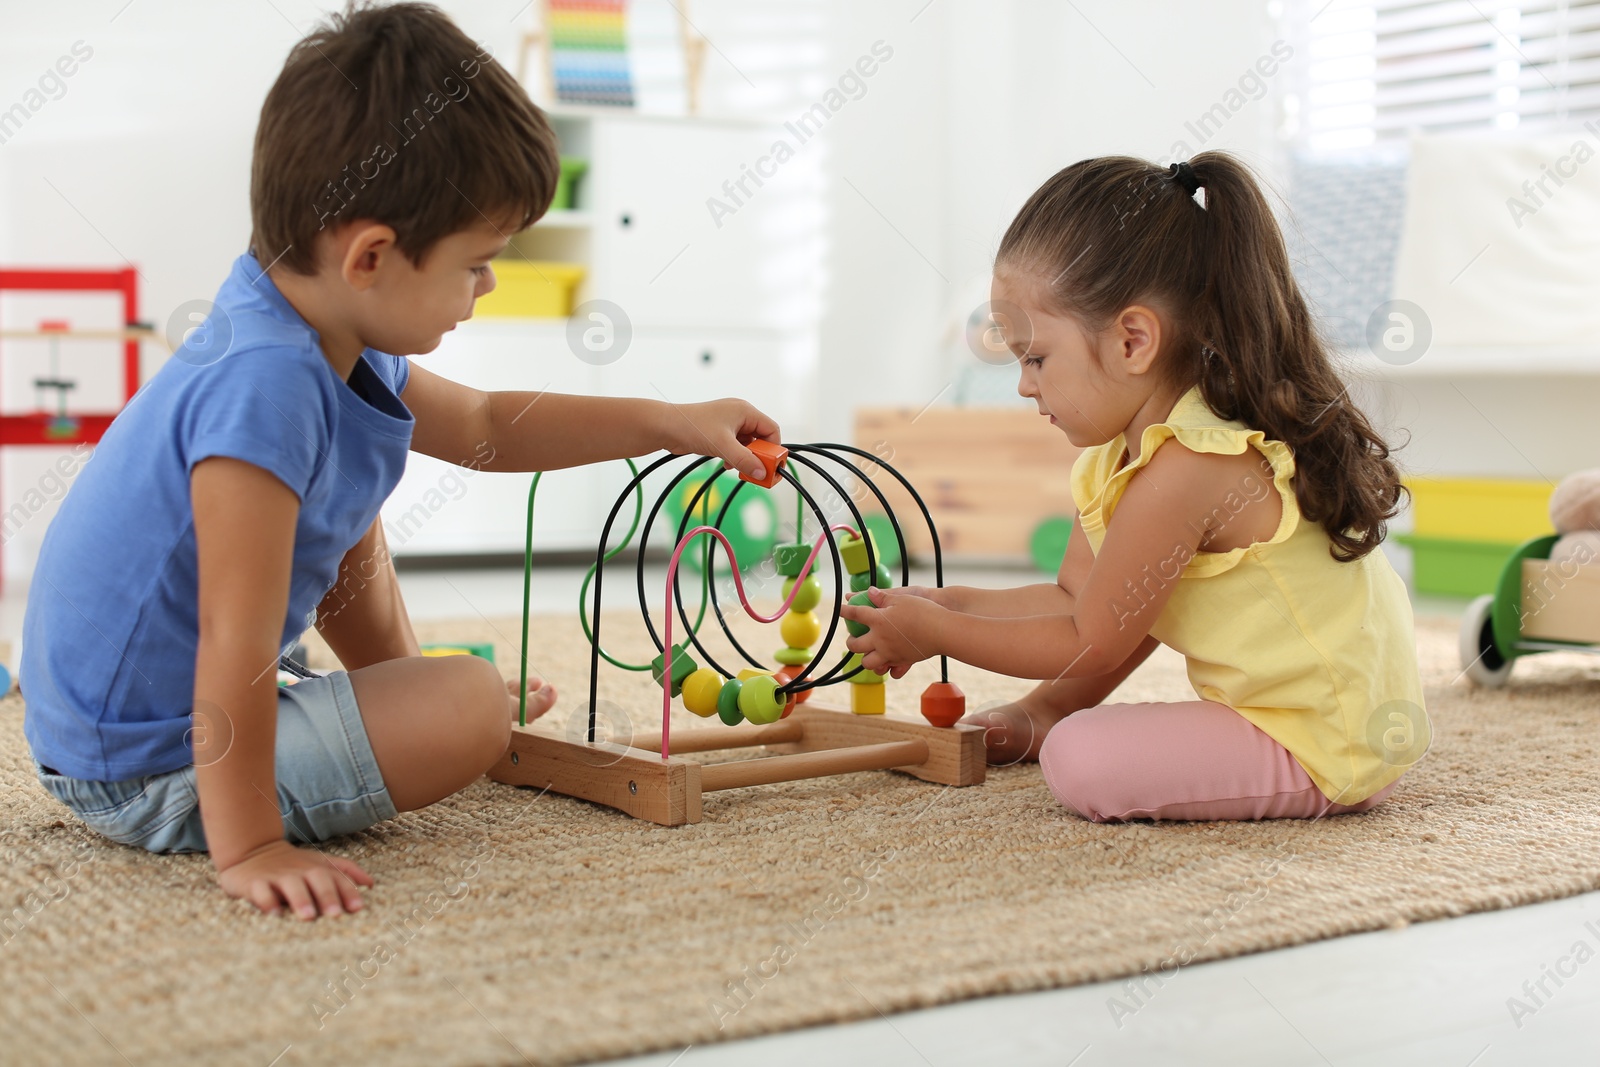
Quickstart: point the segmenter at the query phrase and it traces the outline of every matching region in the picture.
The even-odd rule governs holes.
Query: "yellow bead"
[[[716,714],[718,697],[725,680],[711,668],[700,668],[688,676],[683,682],[681,694],[685,709],[700,717],[709,717]]]
[[[879,685],[854,685],[850,687],[851,695],[852,713],[859,715],[884,715],[886,710],[885,694],[887,686]]]
[[[784,616],[780,625],[780,634],[788,647],[797,648],[808,648],[816,643],[821,634],[821,622],[815,612],[809,611],[802,612],[791,610]]]
[[[757,677],[771,677],[773,672],[751,668],[745,668],[740,670],[736,677],[739,681],[744,682]]]

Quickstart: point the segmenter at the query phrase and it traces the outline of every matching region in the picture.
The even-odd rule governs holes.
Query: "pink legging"
[[[1141,818],[1192,821],[1310,818],[1370,810],[1389,796],[1396,782],[1355,805],[1330,803],[1288,751],[1231,708],[1216,702],[1199,701],[1102,705],[1074,713],[1053,727],[1043,743],[1039,758],[1045,782],[1061,804],[1088,820],[1102,822]]]

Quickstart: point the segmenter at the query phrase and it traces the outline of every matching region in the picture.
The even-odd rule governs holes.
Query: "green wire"
[[[543,472],[536,472],[530,484],[528,502],[524,562],[524,578],[519,698],[519,725],[526,726],[527,664],[530,616],[533,522],[537,488]],[[591,564],[580,587],[579,602],[580,623],[587,640],[593,645],[594,639],[586,613],[586,595],[600,565],[611,560],[630,544],[642,518],[643,492],[641,483],[634,486],[634,512],[629,528],[614,548],[604,554],[600,563]],[[704,620],[709,599],[711,545],[709,539],[702,539],[705,543],[703,548],[701,601],[697,618],[689,631],[696,636]],[[600,648],[599,654],[614,666],[627,671],[645,671],[653,669],[651,664],[636,665],[624,663]],[[702,517],[709,519],[709,494],[702,494],[700,509]],[[637,480],[638,468],[630,458],[627,463],[633,477]]]

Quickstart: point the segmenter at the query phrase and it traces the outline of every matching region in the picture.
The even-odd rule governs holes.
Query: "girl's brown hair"
[[[1098,333],[1126,307],[1143,303],[1166,310],[1172,335],[1164,340],[1157,373],[1179,388],[1197,385],[1210,410],[1288,444],[1296,460],[1295,492],[1303,515],[1324,527],[1332,542],[1330,552],[1339,561],[1357,560],[1379,546],[1405,492],[1389,447],[1348,397],[1293,276],[1282,233],[1257,182],[1244,164],[1224,152],[1203,152],[1190,161],[1193,177],[1203,189],[1204,207],[1167,170],[1135,157],[1103,157],[1078,162],[1054,174],[1025,204],[1001,241],[995,268],[1043,277],[1055,306]]]

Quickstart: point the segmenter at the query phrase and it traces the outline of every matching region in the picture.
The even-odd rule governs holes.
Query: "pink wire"
[[[673,661],[672,623],[673,619],[672,601],[677,568],[684,550],[695,537],[708,533],[721,542],[731,562],[737,596],[745,612],[756,621],[767,624],[778,621],[790,608],[822,547],[834,532],[843,531],[854,537],[861,535],[849,524],[834,524],[820,535],[782,605],[772,616],[762,616],[751,605],[746,595],[733,546],[721,531],[711,526],[699,526],[685,534],[678,544],[669,562],[666,581],[666,605],[664,635],[665,652],[663,678],[662,760],[668,760]]]

